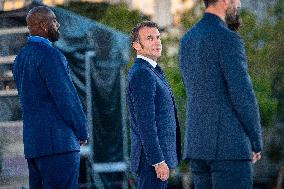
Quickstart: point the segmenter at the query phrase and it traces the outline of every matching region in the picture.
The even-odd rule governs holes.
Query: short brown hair
[[[219,1],[217,0],[203,0],[206,8],[207,8],[211,5],[213,5],[217,3]]]
[[[138,23],[132,30],[130,36],[131,41],[131,45],[135,42],[139,40],[139,30],[144,27],[157,28],[159,31],[159,29],[158,25],[154,22],[150,21],[145,21]]]

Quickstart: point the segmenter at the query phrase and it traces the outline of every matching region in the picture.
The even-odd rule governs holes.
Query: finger
[[[254,157],[255,162],[261,159],[261,155],[260,154],[256,154]]]
[[[167,180],[166,179],[166,177],[165,176],[161,176],[160,180],[161,179],[163,181]]]
[[[164,181],[165,181],[170,177],[168,175],[164,175]]]
[[[156,174],[158,179],[159,177],[160,179],[160,174],[159,173]]]
[[[160,171],[157,175],[157,178],[161,179],[162,177],[162,173]]]
[[[253,164],[257,162],[256,161],[255,155],[252,159],[252,162]]]
[[[161,179],[162,181],[166,181],[169,177],[167,175],[163,175]]]
[[[167,180],[169,177],[169,172],[167,171],[165,172],[164,172],[163,176],[163,180]]]
[[[254,157],[254,163],[255,163],[260,159],[257,157],[258,156]]]

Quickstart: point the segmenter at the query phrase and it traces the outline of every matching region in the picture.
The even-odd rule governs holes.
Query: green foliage
[[[255,77],[254,80],[254,86],[260,110],[260,113],[262,126],[267,126],[271,127],[273,125],[277,110],[278,102],[278,100],[272,96],[272,82],[266,79],[262,79]]]
[[[281,121],[284,122],[284,66],[282,61],[282,65],[279,66],[279,68],[275,74],[275,77],[273,79],[273,88],[274,94],[279,101],[278,107],[277,108],[278,112],[278,116]],[[282,52],[284,52],[283,50]]]
[[[283,47],[284,41],[284,0],[278,0],[276,4],[272,9],[273,11],[274,9],[274,13],[276,20],[275,26],[274,24],[272,28],[273,29],[270,33],[271,37],[270,48],[271,49],[269,57],[270,57],[270,60],[275,68],[274,77],[273,75],[272,83],[273,93],[278,100],[279,100],[278,109],[278,116],[283,123],[284,121],[284,45]]]
[[[272,85],[273,78],[275,74],[276,68],[273,61],[271,61],[272,53],[271,45],[273,40],[273,36],[271,36],[271,32],[273,32],[273,28],[269,22],[258,23],[256,17],[250,12],[244,9],[241,13],[241,17],[243,22],[241,28],[239,32],[244,42],[246,51],[247,59],[249,66],[249,71],[253,81],[253,83],[260,109],[262,125],[268,127],[272,126],[274,122],[277,112],[278,101],[273,95]]]
[[[171,35],[163,37],[162,38],[163,49],[161,58],[159,59],[159,63],[161,64],[164,69],[167,79],[172,87],[172,89],[177,99],[178,98],[185,99],[186,97],[185,90],[183,86],[182,79],[179,68],[178,63],[178,50],[179,38],[175,36],[169,36]]]
[[[197,23],[202,16],[205,8],[202,0],[198,0],[195,4],[193,8],[191,10],[187,10],[182,16],[181,23],[182,24],[184,28],[190,28],[196,23]]]
[[[118,30],[123,32],[130,33],[131,30],[135,25],[143,20],[147,20],[148,18],[147,17],[136,10],[131,11],[127,6],[127,5],[123,3],[113,5],[111,4],[105,3],[101,3],[79,2],[72,2],[72,1],[67,5],[62,7],[64,8],[86,17],[96,20],[96,21],[114,28]]]
[[[110,6],[110,4],[106,3],[98,3],[84,2],[76,1],[72,1],[67,5],[63,5],[65,6],[58,5],[63,8],[71,11],[83,16],[99,21],[105,16],[107,10]]]
[[[274,5],[271,9],[272,16],[276,17],[277,20],[282,20],[284,16],[284,0],[278,0],[275,5],[275,7]]]
[[[143,20],[148,19],[147,17],[143,16],[140,12],[136,10],[130,12],[126,4],[119,4],[117,5],[113,5],[108,8],[105,15],[101,21],[102,23],[110,26],[124,32],[129,33],[130,33],[132,29],[135,25]]]

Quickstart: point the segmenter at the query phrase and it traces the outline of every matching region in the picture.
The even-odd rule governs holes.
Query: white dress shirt
[[[155,68],[157,64],[156,61],[155,61],[151,59],[141,55],[137,55],[137,58],[140,58],[148,62],[149,63]]]

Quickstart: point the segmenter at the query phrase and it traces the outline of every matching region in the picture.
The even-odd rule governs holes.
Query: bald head
[[[52,10],[50,8],[43,6],[39,6],[31,9],[28,13],[26,20],[30,35],[35,35],[43,37],[48,39],[53,42],[57,41],[59,37],[59,26],[60,26],[56,19],[56,17]]]

